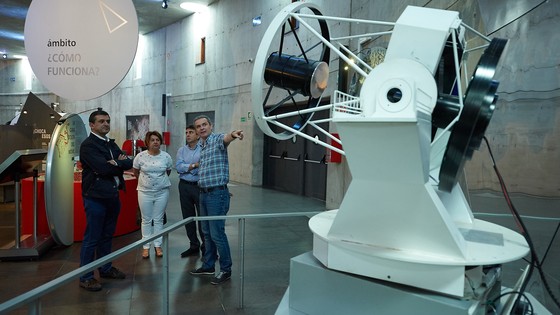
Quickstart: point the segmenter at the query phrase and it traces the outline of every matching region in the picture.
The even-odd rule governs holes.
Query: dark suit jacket
[[[118,160],[119,155],[123,153],[116,143],[111,139],[108,141],[98,138],[95,134],[90,134],[82,143],[80,147],[80,160],[83,169],[82,176],[82,196],[94,198],[113,198],[118,197],[118,190],[125,187],[125,183],[123,175],[124,171],[132,168],[133,162],[131,159]],[[116,166],[106,162],[110,160],[115,160],[118,165]],[[119,186],[117,187],[115,176],[119,178]]]

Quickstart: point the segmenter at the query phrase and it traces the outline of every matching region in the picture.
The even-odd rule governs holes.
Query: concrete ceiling
[[[14,55],[26,55],[24,41],[24,31],[25,19],[31,0],[1,0],[0,5],[0,52],[7,54],[9,59]],[[187,0],[169,0],[167,9],[161,8],[162,0],[132,0],[136,8],[138,18],[140,34],[146,34],[174,23],[194,13],[180,8],[180,3]],[[218,0],[190,0],[188,1],[209,5]]]

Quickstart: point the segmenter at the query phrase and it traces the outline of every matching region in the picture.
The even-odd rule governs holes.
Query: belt
[[[198,184],[198,182],[196,181],[189,181],[182,179],[180,179],[180,181],[185,183],[191,185],[197,186]]]
[[[222,186],[218,186],[203,188],[201,186],[200,190],[201,192],[206,193],[207,193],[218,190],[225,190],[227,189],[227,185],[220,185]]]

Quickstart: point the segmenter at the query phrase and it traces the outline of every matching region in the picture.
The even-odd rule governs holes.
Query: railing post
[[[169,314],[169,268],[168,237],[169,233],[165,233],[162,238],[163,239],[162,244],[163,255],[162,270],[163,277],[162,290],[162,314]]]
[[[38,226],[38,194],[38,170],[34,168],[33,173],[33,233],[34,243],[32,243],[36,246],[38,241],[37,234],[39,233],[37,232]]]
[[[245,251],[244,253],[245,245],[245,218],[240,218],[238,222],[239,232],[239,242],[240,264],[240,278],[239,301],[239,309],[243,309],[244,289],[244,263]]]
[[[34,302],[30,303],[29,307],[28,308],[28,315],[36,315],[41,314],[41,301],[40,299],[36,299]]]

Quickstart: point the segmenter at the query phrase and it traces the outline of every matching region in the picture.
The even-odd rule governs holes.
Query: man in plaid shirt
[[[228,134],[212,134],[212,122],[208,116],[202,115],[194,118],[194,124],[202,146],[199,164],[199,178],[198,183],[200,191],[200,216],[225,216],[229,210],[230,196],[227,184],[229,180],[229,166],[227,150],[228,145],[236,139],[243,140],[243,130],[235,130]],[[232,262],[229,244],[225,230],[225,220],[201,221],[205,246],[202,266],[189,272],[194,275],[215,275],[211,282],[213,284],[220,284],[230,279]],[[220,270],[216,275],[215,271],[215,261],[219,259]]]

